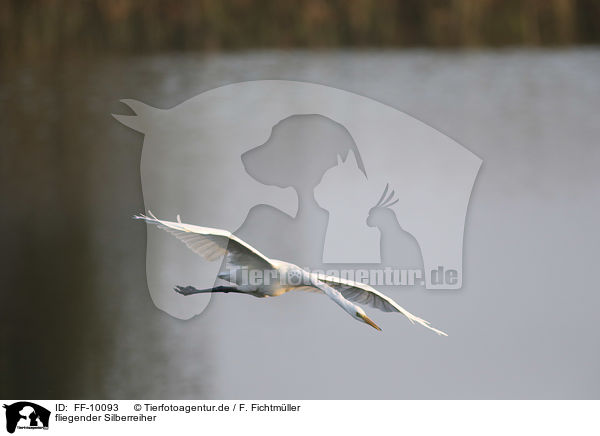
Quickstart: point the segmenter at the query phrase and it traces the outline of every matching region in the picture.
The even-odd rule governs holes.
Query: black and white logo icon
[[[16,429],[48,429],[50,416],[51,412],[45,408],[32,402],[22,401],[7,405],[2,405],[6,410],[6,430],[10,433],[14,433]]]

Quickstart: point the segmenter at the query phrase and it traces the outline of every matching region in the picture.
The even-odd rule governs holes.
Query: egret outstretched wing
[[[214,261],[226,255],[227,264],[258,270],[268,270],[273,268],[272,261],[257,250],[228,231],[182,223],[178,217],[178,222],[165,221],[157,218],[148,210],[149,216],[143,215],[137,215],[133,217],[156,225],[172,234],[182,241],[194,252],[209,261]]]
[[[317,274],[318,280],[322,281],[340,292],[344,298],[350,301],[379,309],[385,312],[398,312],[404,315],[413,323],[417,323],[441,335],[447,336],[447,334],[437,329],[430,326],[429,322],[412,314],[402,307],[389,297],[379,292],[370,286],[362,283],[322,274]]]

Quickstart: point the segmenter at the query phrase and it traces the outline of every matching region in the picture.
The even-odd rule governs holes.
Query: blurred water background
[[[2,254],[0,261],[0,397],[14,398],[597,398],[600,391],[600,336],[596,327],[600,302],[594,271],[600,245],[598,196],[600,76],[596,3],[583,1],[468,2],[351,2],[303,1],[295,9],[286,3],[218,2],[180,3],[119,1],[102,2],[6,1],[0,4],[1,65],[0,72],[0,181]],[[202,92],[224,84],[253,79],[288,79],[322,83],[370,97],[410,114],[457,140],[484,160],[472,197],[465,234],[463,290],[446,292],[383,289],[408,308],[448,331],[450,338],[440,338],[393,315],[375,313],[385,332],[377,336],[318,295],[290,295],[265,301],[243,296],[216,296],[203,314],[189,321],[174,319],[154,307],[148,295],[145,272],[145,226],[129,218],[144,209],[138,168],[143,137],[115,122],[110,113],[127,113],[118,99],[133,98],[166,109]]]

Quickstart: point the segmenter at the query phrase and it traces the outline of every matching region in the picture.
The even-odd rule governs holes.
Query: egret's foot
[[[175,292],[185,296],[195,294],[200,292],[201,291],[197,289],[192,286],[187,286],[185,287],[181,286],[177,286],[174,288]]]

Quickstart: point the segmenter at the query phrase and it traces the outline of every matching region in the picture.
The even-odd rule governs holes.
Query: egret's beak
[[[371,326],[377,330],[381,331],[382,329],[373,322],[369,317],[365,315],[359,314],[360,318],[367,324]]]

